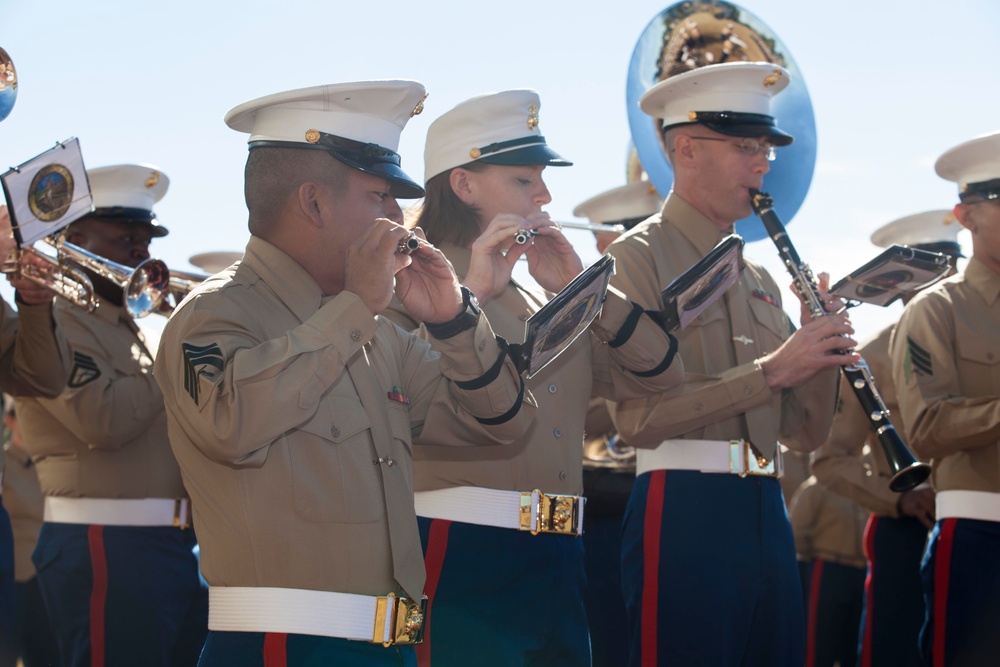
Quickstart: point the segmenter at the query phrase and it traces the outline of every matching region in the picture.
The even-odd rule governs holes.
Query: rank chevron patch
[[[74,363],[67,386],[71,388],[79,388],[97,379],[101,376],[101,371],[92,357],[74,350]]]
[[[182,347],[184,358],[184,387],[197,405],[199,400],[199,377],[204,376],[212,380],[224,369],[224,358],[217,342],[206,346],[197,346],[183,342]]]
[[[933,376],[932,359],[930,353],[916,343],[909,335],[907,338],[907,350],[905,363],[905,370],[908,381],[913,373],[925,376]]]

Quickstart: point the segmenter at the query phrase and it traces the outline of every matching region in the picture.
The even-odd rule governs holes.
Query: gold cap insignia
[[[953,224],[957,221],[953,213],[948,213],[944,219],[943,223],[946,227]]]
[[[481,152],[479,148],[472,148],[469,152],[471,158],[476,159],[477,159],[481,156]]]
[[[782,74],[781,70],[774,70],[772,74],[768,76],[763,80],[763,84],[766,88],[777,84],[781,78]]]
[[[150,175],[145,182],[145,187],[149,188],[153,188],[159,183],[160,177],[159,173],[156,171],[152,171]]]
[[[698,117],[698,113],[695,111],[689,111],[688,113],[688,117],[689,121],[696,121]]]
[[[320,138],[320,132],[315,129],[310,129],[306,131],[305,136],[306,141],[310,143],[317,143]]]
[[[429,93],[425,93],[424,95],[411,112],[410,117],[418,115],[424,110],[424,101],[428,97]]]
[[[528,111],[527,125],[529,130],[533,130],[538,127],[539,122],[538,109],[535,105],[530,105]]]

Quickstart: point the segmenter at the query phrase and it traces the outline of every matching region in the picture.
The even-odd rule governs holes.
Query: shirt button
[[[560,471],[559,475],[559,479],[561,480],[565,480],[567,477],[567,473],[564,471]]]
[[[556,438],[560,438],[562,435],[562,430],[559,428],[554,428],[553,433]]]
[[[332,425],[330,431],[332,436],[336,438],[340,436],[341,432],[339,428],[334,425]]]
[[[751,386],[747,384],[744,388],[744,392],[746,395],[750,395],[753,391]]]
[[[693,407],[694,410],[696,411],[700,411],[704,408],[703,407],[701,403],[696,403]]]
[[[519,320],[522,322],[526,322],[529,318],[529,314],[523,313],[519,316]]]
[[[357,329],[351,329],[350,336],[353,341],[357,342],[361,340],[361,332]]]
[[[556,393],[558,387],[554,384],[549,384],[548,389],[549,393],[552,394]]]

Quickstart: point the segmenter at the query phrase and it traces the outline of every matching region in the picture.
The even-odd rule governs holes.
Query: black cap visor
[[[250,148],[261,147],[311,148],[324,150],[338,160],[357,170],[384,178],[390,182],[390,194],[397,199],[413,199],[423,197],[425,193],[424,189],[404,172],[400,166],[400,157],[398,153],[374,143],[365,143],[321,132],[318,132],[317,142],[305,143],[278,141],[258,141],[250,143]]]
[[[775,146],[786,146],[794,142],[794,137],[778,128],[773,117],[769,115],[726,111],[719,112],[694,112],[695,119],[692,124],[700,124],[718,133],[738,137],[768,137]]]
[[[980,199],[989,200],[1000,199],[1000,178],[974,183],[963,184],[959,199],[964,202],[968,199]]]
[[[144,224],[150,227],[152,237],[157,238],[166,236],[170,231],[157,222],[155,213],[146,209],[114,206],[115,207],[96,207],[87,217],[97,218],[135,224]]]

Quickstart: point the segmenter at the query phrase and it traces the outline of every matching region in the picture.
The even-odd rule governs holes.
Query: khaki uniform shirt
[[[72,356],[61,326],[53,319],[53,305],[21,305],[16,312],[4,300],[0,299],[0,390],[16,396],[54,396],[59,394],[65,385]],[[4,468],[4,456],[0,452],[0,476]]]
[[[56,301],[57,314],[73,351],[74,364],[64,390],[57,398],[26,398],[18,400],[18,416],[27,450],[35,461],[43,494],[50,496],[105,498],[187,498],[168,440],[162,395],[152,376],[153,359],[138,328],[125,309],[103,300],[92,314],[66,301]]]
[[[14,565],[15,581],[20,582],[29,581],[35,574],[35,567],[30,557],[37,543],[43,519],[43,496],[40,489],[35,467],[26,451],[15,445],[8,445],[6,452],[7,464],[3,479],[3,506],[9,513],[14,542]]]
[[[834,412],[838,370],[823,371],[801,387],[774,392],[767,385],[757,359],[777,349],[795,330],[781,306],[779,287],[764,269],[748,259],[742,276],[729,290],[677,335],[686,373],[683,384],[669,392],[643,399],[619,402],[612,414],[620,433],[633,448],[656,448],[663,440],[680,438],[715,440],[749,439],[763,456],[772,460],[779,440],[791,449],[802,451],[814,449],[825,439]],[[733,230],[722,230],[676,194],[670,193],[661,212],[617,239],[608,250],[617,260],[613,284],[633,300],[647,308],[658,306],[662,289],[712,249]]]
[[[896,518],[900,516],[898,505],[900,494],[889,489],[891,469],[883,448],[870,425],[870,421],[850,386],[845,381],[840,388],[840,396],[829,439],[813,455],[812,470],[820,484],[852,500],[879,515]],[[890,325],[857,349],[866,361],[879,392],[888,410],[894,427],[904,442],[908,442],[904,431],[892,375],[892,366],[889,354],[889,342],[894,325]],[[872,455],[863,460],[862,455],[866,443]]]
[[[632,309],[632,304],[610,289],[602,314],[591,326],[590,333],[584,333],[552,362],[526,382],[538,405],[538,410],[528,431],[516,443],[501,447],[460,450],[442,447],[420,447],[415,454],[415,488],[420,491],[460,486],[474,486],[500,490],[529,491],[537,488],[546,493],[580,495],[583,491],[582,468],[582,447],[586,414],[591,396],[613,398],[633,397],[666,390],[676,385],[682,377],[682,365],[677,356],[665,371],[653,377],[641,378],[626,370],[646,371],[657,367],[666,356],[669,348],[669,337],[648,317],[642,317],[630,339],[622,346],[612,349],[600,340],[612,340]],[[541,291],[529,289],[511,281],[501,294],[484,304],[483,309],[497,333],[513,344],[524,341],[526,320],[548,301],[549,295]],[[468,273],[471,257],[469,249],[446,243],[439,246],[462,279]],[[404,313],[392,308],[387,314],[402,326],[415,328],[416,323]]]
[[[529,394],[512,418],[490,427],[477,421],[497,418],[516,406],[521,380],[508,358],[494,380],[477,389],[460,389],[458,382],[478,379],[501,357],[499,347],[487,320],[481,317],[476,328],[444,340],[423,341],[382,318],[375,318],[357,295],[347,292],[328,298],[297,261],[256,236],[249,241],[243,261],[203,283],[177,309],[163,332],[155,371],[168,409],[171,442],[192,497],[203,574],[211,586],[276,587],[374,595],[404,591],[415,598],[422,594],[425,574],[413,502],[411,448],[415,437],[440,445],[510,442],[522,433],[532,416]]]
[[[936,490],[964,490],[1000,493],[1000,319],[1000,275],[973,256],[965,271],[923,291],[906,306],[892,339],[893,372],[903,423],[910,438],[909,444],[916,456],[930,461],[933,468],[932,482]]]
[[[804,482],[793,498],[790,511],[790,518],[798,559],[808,561],[818,559],[858,568],[866,568],[866,561],[863,548],[863,536],[869,512],[854,502],[827,489],[812,478]]]

